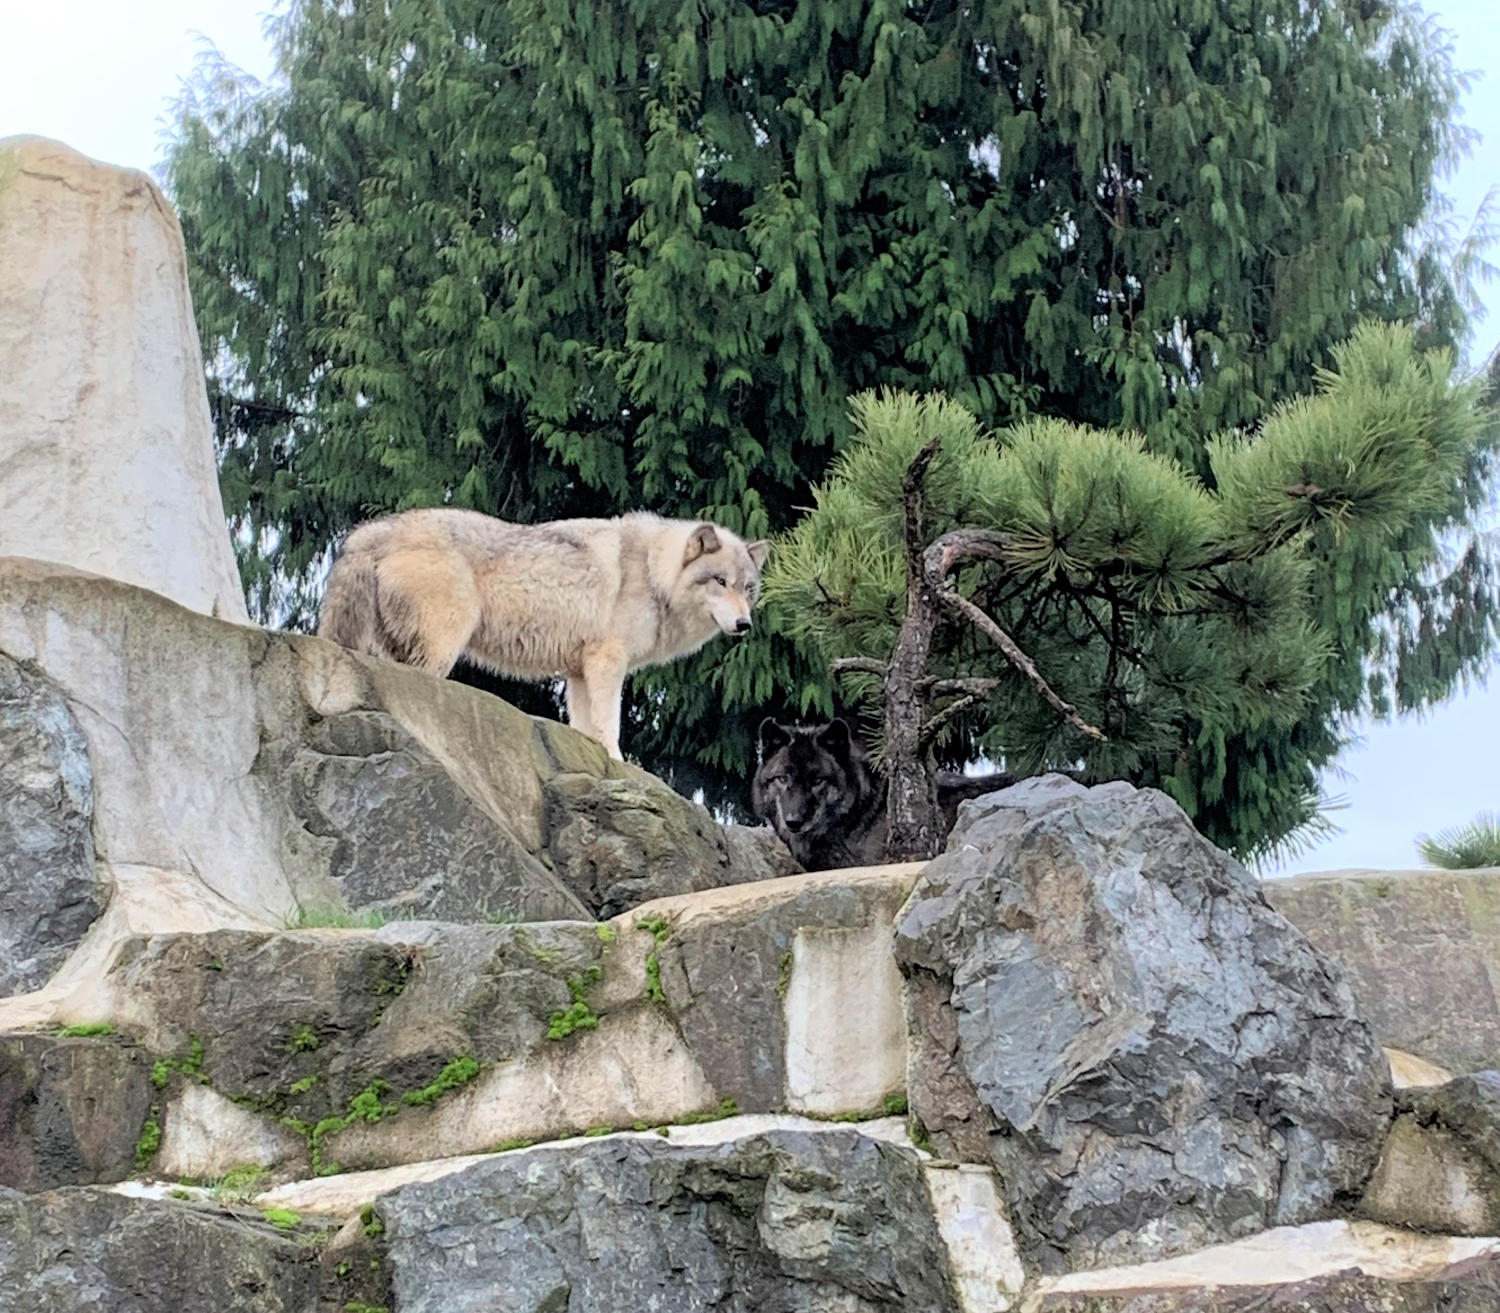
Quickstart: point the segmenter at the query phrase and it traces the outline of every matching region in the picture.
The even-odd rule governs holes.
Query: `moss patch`
[[[553,1013],[549,1019],[548,1036],[549,1040],[561,1040],[580,1030],[592,1030],[598,1027],[600,1019],[592,1010],[587,1001],[587,990],[603,978],[603,970],[598,964],[590,966],[582,977],[568,977],[567,983],[573,1002],[567,1009]]]
[[[450,1061],[442,1070],[437,1079],[424,1088],[402,1094],[401,1103],[410,1106],[424,1106],[435,1102],[445,1093],[469,1083],[479,1074],[480,1064],[470,1056],[461,1056]]]
[[[80,1038],[109,1036],[115,1034],[115,1027],[109,1022],[94,1022],[92,1023],[79,1023],[59,1028],[53,1031],[54,1036],[61,1038]]]

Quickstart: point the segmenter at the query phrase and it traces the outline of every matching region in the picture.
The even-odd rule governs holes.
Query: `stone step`
[[[1256,1313],[1273,1308],[1339,1313],[1491,1313],[1500,1308],[1500,1238],[1427,1235],[1366,1222],[1328,1221],[1273,1229],[1237,1242],[1215,1246],[1171,1260],[1071,1274],[1038,1282],[1021,1306],[1025,1313]]]
[[[73,1180],[117,1179],[136,1169],[176,1179],[212,1179],[251,1163],[285,1178],[437,1159],[591,1130],[651,1126],[733,1112],[864,1115],[904,1106],[906,1051],[901,978],[889,947],[892,921],[921,868],[913,865],[785,878],[652,902],[606,923],[562,922],[486,926],[402,922],[371,931],[233,931],[136,937],[128,941],[91,1002],[90,1020],[112,1024],[115,1034],[66,1041],[69,1050],[94,1045],[148,1117],[110,1129],[108,1154]],[[6,1171],[0,1183],[36,1188],[65,1183],[58,1175]],[[67,1065],[52,1075],[25,1078],[37,1089],[67,1084]],[[44,1049],[63,1040],[38,1035],[21,1045]],[[80,1137],[88,1117],[69,1123]]]

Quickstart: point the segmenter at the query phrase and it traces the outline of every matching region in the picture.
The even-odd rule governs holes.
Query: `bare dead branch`
[[[854,672],[872,674],[884,679],[888,672],[887,664],[874,659],[858,657],[837,658],[830,663],[830,672],[835,675]]]
[[[1041,697],[1073,727],[1099,741],[1105,741],[1106,737],[1099,729],[1082,720],[1074,707],[1063,700],[1043,678],[1031,659],[997,623],[980,608],[956,592],[940,588],[937,593],[938,600],[951,611],[968,619],[996,642],[1009,662],[1028,679]]]
[[[981,698],[992,692],[1001,685],[1002,681],[998,679],[985,677],[966,677],[946,679],[927,678],[921,681],[922,686],[930,696],[936,697],[960,695]]]
[[[959,697],[932,715],[921,728],[920,735],[920,743],[925,747],[936,741],[938,735],[944,727],[966,711],[979,704],[983,700],[979,696],[970,694]]]

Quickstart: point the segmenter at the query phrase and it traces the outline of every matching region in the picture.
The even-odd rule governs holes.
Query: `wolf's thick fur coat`
[[[843,720],[808,726],[783,726],[768,718],[761,723],[758,748],[759,766],[752,782],[752,805],[757,814],[769,823],[806,872],[876,864],[887,861],[886,781]],[[1016,781],[1008,773],[971,777],[949,771],[938,771],[936,785],[944,838],[952,828],[960,801],[1006,787]]]
[[[769,543],[744,541],[724,527],[637,512],[612,519],[581,519],[522,526],[470,511],[436,508],[410,511],[367,522],[350,532],[330,573],[317,633],[345,646],[446,675],[461,656],[496,673],[527,679],[566,678],[569,722],[619,756],[620,696],[627,672],[690,654],[719,632],[735,635],[747,632]]]

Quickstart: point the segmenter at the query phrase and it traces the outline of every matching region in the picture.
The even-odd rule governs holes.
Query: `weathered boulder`
[[[1304,933],[1318,951],[1337,964],[1381,1042],[1457,1072],[1500,1067],[1500,1005],[1495,984],[1500,978],[1500,869],[1463,871],[1348,871],[1263,881],[1266,900]]]
[[[403,1313],[490,1313],[501,1290],[509,1313],[614,1313],[625,1308],[690,1313],[710,1307],[732,1313],[823,1313],[827,1310],[957,1313],[953,1279],[917,1156],[911,1152],[843,1130],[819,1135],[779,1131],[715,1146],[687,1149],[642,1137],[528,1153],[521,1161],[502,1156],[431,1183],[412,1185],[376,1200],[374,1211],[384,1226],[395,1305]]]
[[[1262,1313],[1266,1310],[1297,1310],[1306,1313],[1496,1313],[1500,1308],[1500,1242],[1414,1234],[1367,1223],[1326,1222],[1270,1230],[1254,1237],[1167,1261],[1085,1272],[1038,1282],[1021,1305],[1022,1313]]]
[[[1481,1236],[1500,1235],[1500,1072],[1486,1071],[1456,1079],[1442,1087],[1399,1091],[1396,1100],[1397,1115],[1360,1209],[1374,1221],[1426,1231]]]
[[[319,1313],[317,1251],[308,1240],[287,1234],[255,1218],[217,1214],[177,1202],[136,1199],[99,1189],[73,1188],[26,1196],[0,1187],[0,1306],[8,1313],[77,1313],[82,1308],[104,1313],[162,1313],[212,1309],[216,1313]]]
[[[32,136],[0,140],[0,376],[0,554],[60,562],[151,589],[195,610],[244,622],[247,614],[219,493],[201,354],[189,296],[183,238],[175,216],[157,188],[144,173],[97,163],[59,143]]]
[[[718,826],[704,809],[640,774],[607,779],[594,774],[567,772],[548,780],[545,790],[546,845],[555,875],[595,916],[610,917],[652,899],[789,874],[799,869],[771,831]]]
[[[97,1019],[111,1021],[152,1056],[159,1149],[146,1168],[155,1175],[210,1178],[250,1161],[278,1177],[415,1162],[589,1130],[785,1108],[824,1116],[869,1115],[904,1106],[906,1058],[901,979],[889,950],[890,924],[920,869],[915,865],[775,880],[655,901],[611,921],[488,925],[399,922],[374,930],[232,931],[136,937],[126,941],[94,998]]]
[[[64,1185],[120,1181],[137,1170],[136,1149],[151,1104],[150,1059],[142,1049],[110,1035],[86,1036],[0,1035],[0,1186],[36,1192]]]
[[[62,708],[80,728],[92,774],[96,874],[109,906],[55,983],[59,999],[50,1012],[0,1010],[0,1027],[51,1021],[69,1010],[97,1014],[86,995],[121,938],[132,933],[272,928],[366,913],[472,921],[593,918],[603,903],[582,901],[552,869],[558,866],[579,889],[619,902],[662,889],[700,888],[764,877],[778,868],[759,841],[718,827],[704,810],[565,726],[532,718],[487,694],[389,662],[363,658],[316,638],[266,632],[197,615],[154,593],[35,561],[0,560],[0,655],[47,674]],[[556,779],[566,779],[574,797],[611,791],[640,805],[585,808],[568,820],[557,804]]]
[[[0,655],[0,997],[41,986],[82,938],[100,911],[92,833],[93,792],[86,738],[58,688],[42,675]]]
[[[1182,811],[1163,794],[1118,783],[1089,789],[1051,775],[965,805],[947,851],[927,867],[897,921],[896,952],[909,984],[909,1100],[939,1150],[964,1160],[993,1160],[1009,1199],[1023,1253],[1045,1272],[1164,1257],[1276,1225],[1329,1216],[1356,1201],[1374,1165],[1392,1110],[1386,1062],[1341,979],[1296,930],[1266,905],[1253,878],[1195,832]]]

